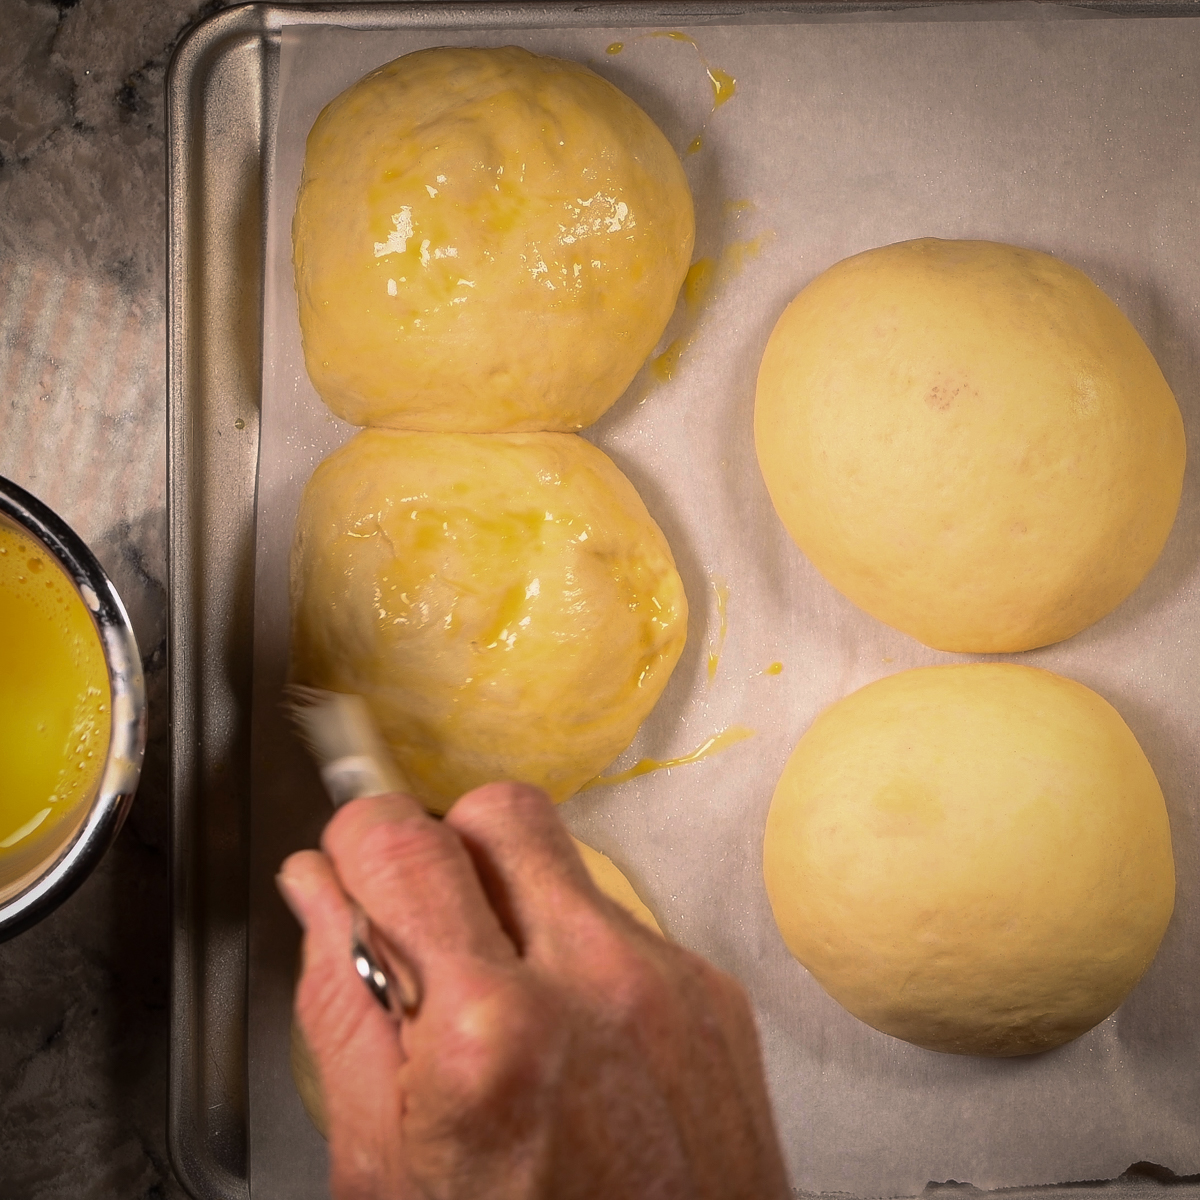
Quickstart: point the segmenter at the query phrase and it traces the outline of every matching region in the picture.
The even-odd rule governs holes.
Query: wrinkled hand
[[[494,783],[465,795],[439,823],[406,797],[395,795],[355,800],[337,813],[323,834],[322,851],[296,853],[283,864],[280,887],[305,928],[304,968],[297,994],[297,1014],[321,1075],[328,1117],[333,1195],[342,1200],[775,1200],[789,1195],[767,1099],[751,1010],[740,985],[699,958],[645,929],[595,889],[546,795],[528,786]],[[354,973],[349,954],[352,920],[348,894],[364,908],[377,930],[409,962],[420,986],[420,1008],[397,1027]]]

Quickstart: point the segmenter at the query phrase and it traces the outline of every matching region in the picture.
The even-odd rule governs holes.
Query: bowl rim
[[[0,514],[37,541],[52,555],[73,583],[92,620],[100,640],[109,677],[111,704],[111,732],[104,769],[85,817],[36,878],[0,904],[0,943],[28,929],[69,897],[91,873],[120,830],[136,792],[145,750],[147,715],[141,658],[129,617],[114,586],[88,546],[55,511],[13,481],[0,475]]]

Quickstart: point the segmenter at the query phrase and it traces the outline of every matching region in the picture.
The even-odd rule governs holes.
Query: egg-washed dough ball
[[[523,781],[540,786],[560,802],[624,751],[666,683],[686,641],[687,605],[669,547],[631,484],[605,454],[576,435],[555,433],[491,435],[366,430],[328,457],[315,471],[302,497],[292,554],[292,669],[295,682],[364,696],[415,793],[434,811],[444,811],[461,793],[493,779]]]
[[[653,915],[625,876],[606,855],[573,838],[573,843],[594,883],[600,892],[616,903],[647,928],[661,935],[661,930]],[[328,1137],[328,1127],[320,1078],[308,1044],[297,1021],[293,1017],[290,1040],[290,1064],[295,1085],[309,1117],[322,1136]]]
[[[578,63],[507,49],[439,48],[409,54],[369,74],[326,106],[310,132],[293,228],[295,278],[307,373],[330,409],[351,423],[433,431],[576,430],[596,420],[623,392],[663,332],[689,264],[695,230],[691,196],[678,156],[650,118],[618,89]]]
[[[1112,1013],[1149,966],[1173,912],[1174,870],[1167,814],[1159,783],[1133,735],[1113,708],[1085,686],[1041,669],[990,663],[912,669],[868,685],[823,712],[799,741],[774,792],[764,840],[764,877],[777,924],[790,951],[843,1007],[872,1027],[930,1050],[1007,1057],[1047,1050],[1083,1033]]]
[[[871,615],[939,650],[1013,653],[1065,639],[1104,616],[1133,591],[1156,560],[1167,538],[1180,500],[1185,454],[1183,426],[1175,399],[1146,345],[1111,300],[1080,271],[1044,253],[989,242],[924,239],[875,249],[837,263],[805,288],[779,319],[763,356],[756,392],[755,435],[761,469],[777,511],[794,540],[829,582]]]

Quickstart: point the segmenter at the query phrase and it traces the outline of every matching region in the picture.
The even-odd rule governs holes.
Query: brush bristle
[[[389,791],[409,791],[367,705],[362,696],[334,692],[300,685],[290,685],[284,691],[285,709],[295,725],[302,739],[320,767],[325,768],[342,759],[370,759],[380,778],[387,782]]]

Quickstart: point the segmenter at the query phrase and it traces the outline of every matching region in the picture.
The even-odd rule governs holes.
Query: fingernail
[[[275,877],[276,887],[294,917],[302,929],[306,929],[307,924],[303,908],[302,893],[296,881],[281,870]]]

